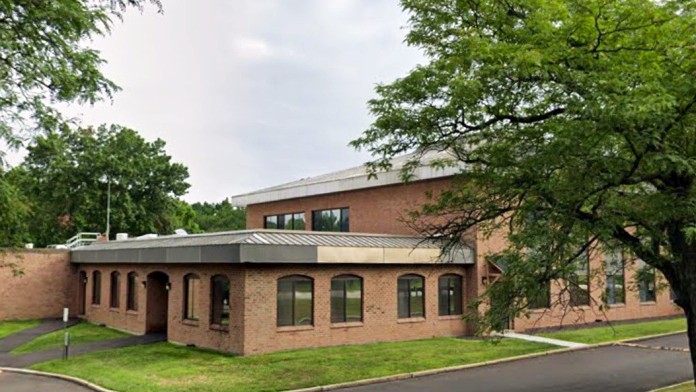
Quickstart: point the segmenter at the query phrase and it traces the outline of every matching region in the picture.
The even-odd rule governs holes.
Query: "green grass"
[[[120,338],[130,336],[125,333],[111,329],[87,323],[80,323],[68,329],[71,337],[71,345],[76,345],[93,342]],[[52,332],[39,337],[13,350],[11,354],[21,354],[58,348],[63,347],[64,341],[64,330]]]
[[[22,330],[34,327],[39,325],[41,323],[37,320],[28,320],[24,321],[12,321],[0,322],[0,339],[5,337],[5,336],[13,334]]]
[[[683,318],[617,325],[611,327],[602,327],[566,330],[538,334],[541,336],[574,342],[592,344],[642,337],[652,335],[686,330],[686,320]]]
[[[672,386],[667,388],[661,389],[660,388],[660,392],[692,392],[696,391],[696,389],[694,385],[694,381],[689,381],[684,383]]]
[[[271,391],[322,385],[450,366],[468,364],[548,350],[556,347],[523,341],[511,340],[492,341],[437,338],[428,340],[308,349],[253,356],[239,357],[198,349],[183,347],[165,343],[129,347],[89,354],[64,361],[52,361],[32,366],[34,369],[79,377],[121,392],[142,391]]]

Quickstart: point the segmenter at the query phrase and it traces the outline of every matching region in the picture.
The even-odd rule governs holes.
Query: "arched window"
[[[198,299],[197,297],[200,285],[200,280],[198,276],[194,274],[188,274],[184,276],[184,319],[191,320],[198,320],[199,318],[197,303]]]
[[[136,311],[138,307],[137,298],[137,280],[138,276],[136,272],[130,272],[127,276],[127,310]]]
[[[277,286],[277,325],[282,326],[305,325],[313,325],[313,279],[303,276],[295,275],[278,279]]]
[[[120,273],[116,271],[113,271],[110,276],[110,308],[119,308],[120,284]]]
[[[101,301],[101,271],[93,271],[92,278],[92,305],[100,305]]]
[[[227,326],[229,324],[230,304],[230,286],[229,279],[224,275],[217,275],[211,278],[211,325]]]
[[[462,315],[462,278],[460,275],[452,274],[441,275],[438,281],[438,289],[439,315]]]
[[[363,286],[361,277],[348,275],[334,277],[331,281],[331,323],[352,322],[357,322],[362,321],[362,302],[363,294],[362,290]]]
[[[397,290],[398,310],[398,318],[406,318],[425,317],[424,296],[425,298],[424,277],[417,275],[405,275],[398,278]]]

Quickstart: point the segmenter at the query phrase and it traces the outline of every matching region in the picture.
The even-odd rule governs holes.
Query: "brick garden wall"
[[[76,313],[76,303],[75,296],[77,285],[76,269],[70,263],[70,255],[68,251],[39,249],[33,250],[17,249],[19,250],[0,250],[0,265],[8,263],[16,263],[17,267],[23,271],[23,275],[15,277],[10,267],[0,267],[0,321],[51,318],[62,317],[63,308],[67,306]]]

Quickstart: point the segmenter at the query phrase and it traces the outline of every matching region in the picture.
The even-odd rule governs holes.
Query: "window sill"
[[[283,326],[277,327],[277,332],[286,332],[305,331],[311,330],[315,329],[313,325],[303,325],[301,326]]]
[[[402,324],[413,323],[417,323],[424,322],[427,320],[423,317],[416,317],[412,318],[407,318],[397,319],[397,323]]]
[[[657,302],[655,301],[647,301],[643,302],[640,302],[639,305],[642,306],[656,306],[657,304]]]
[[[209,328],[212,330],[223,332],[227,332],[229,331],[229,327],[227,325],[211,324]]]
[[[111,312],[117,313],[121,311],[120,310],[119,308],[110,307],[109,310]]]
[[[99,304],[91,304],[91,307],[94,308],[99,308],[102,306]]]
[[[462,315],[460,314],[458,315],[442,315],[438,316],[438,320],[460,320],[462,319]]]
[[[136,310],[127,310],[126,313],[127,315],[131,315],[134,316],[138,315],[138,311]]]
[[[182,322],[183,325],[193,326],[194,327],[198,327],[199,325],[199,320],[189,319],[183,319]]]
[[[616,304],[608,304],[609,308],[625,308],[625,303],[618,303]]]
[[[532,314],[539,314],[544,313],[550,311],[550,308],[537,308],[533,309],[528,309],[528,312]]]
[[[332,323],[330,327],[333,329],[344,328],[349,328],[360,327],[364,326],[364,322],[340,322],[338,323]]]

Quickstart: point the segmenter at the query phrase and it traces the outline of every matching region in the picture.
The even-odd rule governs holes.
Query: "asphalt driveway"
[[[0,391],[23,392],[93,392],[93,390],[67,381],[41,376],[22,374],[7,372],[0,372]]]
[[[585,391],[645,391],[689,380],[692,376],[689,353],[655,348],[645,348],[618,346],[610,346],[540,357],[430,376],[341,390],[347,392],[364,392],[368,391],[405,392],[427,391],[432,392],[458,391],[502,392],[511,391],[572,391],[576,392]],[[635,342],[652,347],[666,347],[686,348],[686,334],[681,334],[664,338],[644,340]]]

